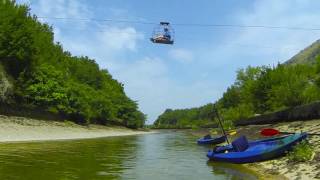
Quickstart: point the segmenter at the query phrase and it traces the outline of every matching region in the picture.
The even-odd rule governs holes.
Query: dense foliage
[[[301,105],[320,100],[320,81],[319,77],[320,73],[320,57],[318,56],[317,60],[311,60],[317,63],[295,64],[290,65],[286,64],[279,64],[275,67],[268,66],[254,67],[248,67],[237,72],[237,77],[235,83],[229,87],[220,99],[215,103],[225,120],[225,124],[229,124],[234,121],[254,116],[258,114],[263,114],[277,111],[296,106]],[[198,125],[203,126],[209,123],[208,119],[212,118],[211,122],[214,122],[214,116],[200,116],[200,112],[203,108],[211,106],[207,105],[202,107],[180,110],[167,110],[156,120],[155,125],[159,127],[165,127],[169,125],[171,127],[187,127],[191,125]],[[210,111],[209,107],[206,111]]]
[[[197,108],[183,109],[171,110],[173,109],[168,109],[161,115],[158,118],[155,122],[154,125],[159,128],[191,128],[196,127],[202,125],[211,125],[216,123],[212,121],[212,117],[216,114],[213,110],[213,104],[207,104],[207,105]]]
[[[87,57],[77,57],[73,56],[68,52],[63,50],[61,44],[54,42],[54,35],[51,27],[46,24],[40,23],[35,16],[30,15],[28,7],[24,5],[17,5],[14,1],[8,0],[2,0],[0,3],[0,68],[4,67],[4,70],[14,86],[13,90],[8,94],[6,91],[6,98],[1,98],[1,104],[5,104],[9,106],[18,106],[24,109],[42,109],[62,116],[79,123],[97,123],[102,124],[115,123],[134,128],[144,126],[145,116],[138,109],[137,103],[131,100],[125,95],[123,85],[111,77],[107,70],[101,70],[95,61]],[[2,70],[1,76],[5,76]]]

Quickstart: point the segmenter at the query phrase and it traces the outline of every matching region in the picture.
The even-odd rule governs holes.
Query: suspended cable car
[[[156,27],[154,28],[152,36],[150,39],[153,43],[166,44],[173,44],[174,42],[174,29],[171,27],[169,22],[160,22],[160,24]]]

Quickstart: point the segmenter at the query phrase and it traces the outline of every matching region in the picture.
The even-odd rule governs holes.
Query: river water
[[[213,163],[207,161],[206,153],[210,147],[202,146],[198,146],[195,142],[197,138],[189,133],[182,131],[175,132],[171,131],[163,131],[159,133],[133,136],[103,138],[86,140],[60,141],[56,141],[25,143],[14,143],[0,144],[0,180],[20,179],[27,180],[67,180],[71,179],[98,180],[121,179],[162,180],[179,179],[183,180],[222,179],[258,179],[256,174],[240,165],[232,165],[220,163]]]

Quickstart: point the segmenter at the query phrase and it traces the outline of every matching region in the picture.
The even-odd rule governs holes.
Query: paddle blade
[[[237,132],[234,130],[232,130],[228,132],[228,135],[232,136],[236,134]]]
[[[266,136],[273,136],[279,134],[279,131],[275,129],[269,128],[264,128],[266,129],[262,129],[260,133],[261,135]]]

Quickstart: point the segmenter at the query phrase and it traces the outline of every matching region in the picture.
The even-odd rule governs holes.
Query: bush
[[[227,120],[229,121],[226,121],[222,122],[224,130],[228,131],[229,130],[235,129],[235,125],[234,125],[233,121]]]
[[[294,162],[303,162],[307,161],[312,160],[313,157],[315,152],[314,151],[314,150],[310,143],[307,142],[309,141],[303,141],[301,142],[295,146],[294,145],[293,151],[289,153],[289,161]]]
[[[194,124],[191,126],[192,131],[193,130],[199,130],[200,128],[198,125]]]
[[[254,115],[254,113],[253,108],[251,104],[241,104],[237,106],[227,109],[223,109],[222,114],[225,120],[230,121],[234,121],[242,119],[245,119]]]

